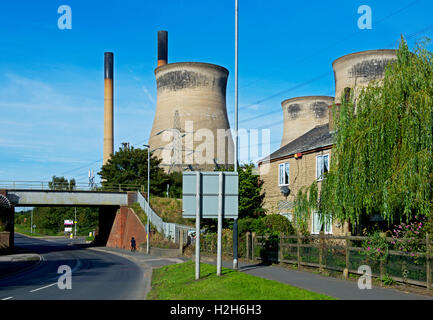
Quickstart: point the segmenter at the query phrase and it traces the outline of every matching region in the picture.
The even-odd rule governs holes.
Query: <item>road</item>
[[[143,268],[133,261],[121,256],[99,251],[87,249],[71,240],[66,238],[45,240],[27,237],[19,234],[15,234],[15,246],[37,253],[43,258],[38,264],[28,270],[0,278],[0,300],[104,300],[108,299],[121,300],[145,299],[145,280]],[[71,281],[72,289],[59,289],[58,280],[63,274],[56,273],[61,265],[69,266],[72,270]],[[64,280],[59,282],[66,283]]]

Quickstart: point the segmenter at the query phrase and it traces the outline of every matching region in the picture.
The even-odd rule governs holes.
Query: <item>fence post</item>
[[[380,259],[380,277],[382,280],[385,276],[385,263],[383,259]],[[382,232],[381,231],[380,236],[385,239],[386,239],[386,233]]]
[[[431,253],[430,248],[431,250],[430,242],[430,238],[428,232],[426,235],[426,274],[427,290],[430,291],[431,289],[431,274],[430,257]]]
[[[250,248],[251,250],[250,235],[251,235],[250,232],[246,232],[246,257],[247,261],[250,261]]]
[[[349,238],[351,235],[351,233],[349,231],[345,236],[345,261],[345,268],[343,272],[343,277],[346,279],[348,279],[349,274],[350,262],[350,252],[349,247],[351,247],[351,242]]]
[[[320,231],[319,236],[319,271],[320,273],[323,272],[323,258],[324,240],[324,232],[322,231]]]
[[[297,236],[297,258],[298,266],[298,270],[300,270],[302,269],[301,264],[302,263],[301,258],[301,248],[300,246],[302,241],[300,233],[298,231]]]
[[[184,230],[181,228],[179,228],[179,254],[182,255],[183,255],[184,238]]]
[[[255,247],[256,233],[254,232],[252,232],[251,250],[252,254],[251,253],[252,259],[252,261],[255,261],[255,256],[254,251]]]
[[[281,264],[283,260],[283,233],[280,233],[279,238],[280,238],[279,245],[279,257],[278,262]]]

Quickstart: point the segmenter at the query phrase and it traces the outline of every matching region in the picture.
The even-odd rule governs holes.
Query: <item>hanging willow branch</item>
[[[425,49],[425,44],[417,45],[413,53],[410,52],[406,42],[402,37],[396,61],[387,66],[383,81],[371,83],[360,95],[356,102],[356,114],[354,97],[341,103],[341,107],[333,106],[334,122],[337,128],[334,138],[333,163],[321,187],[319,208],[324,218],[330,215],[342,221],[359,222],[360,215],[370,215],[379,214],[388,221],[408,220],[416,214],[432,218],[433,182],[433,54]],[[298,211],[314,209],[314,203],[298,201],[301,206]],[[304,194],[299,194],[304,201],[309,189],[312,200],[311,190],[315,187],[303,189]]]

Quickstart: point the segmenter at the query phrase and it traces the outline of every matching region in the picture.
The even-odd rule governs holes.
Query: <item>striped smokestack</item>
[[[109,158],[110,158],[114,151],[113,122],[113,62],[114,58],[112,52],[105,52],[104,55],[104,134],[103,157],[103,165],[105,165]]]
[[[166,31],[158,31],[158,60],[157,65],[158,67],[164,65],[166,65],[168,61],[168,32]]]

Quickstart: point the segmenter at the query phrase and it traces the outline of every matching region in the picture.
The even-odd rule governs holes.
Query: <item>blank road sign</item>
[[[200,182],[201,186],[200,190],[201,206],[201,218],[218,218],[218,205],[219,183],[219,172],[200,172]],[[238,174],[235,172],[223,172],[223,218],[238,218]],[[197,181],[196,172],[183,172],[183,218],[195,218],[197,205],[196,198],[197,191],[196,186]]]

